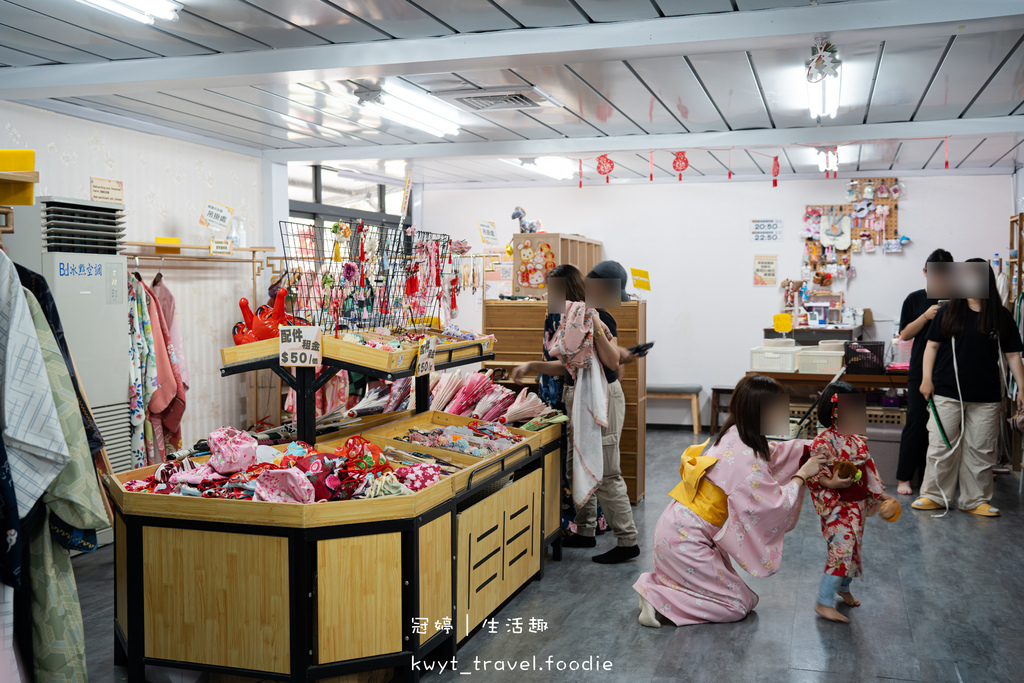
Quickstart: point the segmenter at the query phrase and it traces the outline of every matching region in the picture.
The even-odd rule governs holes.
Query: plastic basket
[[[902,363],[909,363],[911,360],[912,351],[914,340],[903,340],[898,338],[893,342],[894,352],[893,362]]]
[[[819,350],[812,347],[802,350],[797,359],[798,372],[808,374],[824,374],[833,375],[843,367],[845,355],[843,351],[837,351]]]
[[[796,342],[795,339],[789,338],[767,338],[763,340],[763,348],[791,348],[796,346]]]
[[[823,340],[818,343],[818,351],[844,351],[846,342],[842,340]]]
[[[782,372],[791,373],[796,372],[798,349],[794,347],[758,347],[751,350],[751,370],[759,372]]]
[[[854,375],[884,374],[886,369],[885,356],[885,343],[876,341],[866,341],[864,342],[846,342],[845,349],[845,361],[848,373]]]

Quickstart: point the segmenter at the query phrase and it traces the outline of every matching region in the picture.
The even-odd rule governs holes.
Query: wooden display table
[[[839,379],[861,389],[907,388],[907,372],[888,372],[884,374],[872,375],[855,375],[845,374]],[[746,375],[762,375],[774,379],[784,386],[826,386],[832,379],[833,375],[801,373],[763,372],[747,371]]]
[[[414,495],[302,505],[126,492],[123,482],[152,475],[153,466],[106,479],[115,510],[115,649],[117,664],[128,666],[128,681],[143,681],[145,664],[290,681],[331,679],[359,672],[394,669],[398,680],[419,680],[413,660],[449,660],[483,621],[530,580],[542,577],[543,546],[558,538],[560,488],[559,449],[564,447],[563,429],[558,424],[539,432],[518,432],[527,438],[511,450],[482,459],[444,452],[467,468]],[[361,432],[378,443],[416,424],[465,423],[469,419],[440,413],[400,414],[396,421]],[[352,427],[316,444],[328,453],[365,427]],[[426,619],[425,632],[417,633],[418,619]],[[413,451],[429,450],[406,444]]]

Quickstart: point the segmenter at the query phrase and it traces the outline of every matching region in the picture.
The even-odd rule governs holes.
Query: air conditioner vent
[[[546,106],[563,106],[552,97],[537,87],[526,87],[524,88],[489,88],[474,90],[442,91],[430,93],[435,97],[443,100],[461,109],[472,112],[533,109]]]
[[[123,205],[48,197],[40,197],[43,248],[48,252],[82,253],[114,255],[122,252],[125,232]]]

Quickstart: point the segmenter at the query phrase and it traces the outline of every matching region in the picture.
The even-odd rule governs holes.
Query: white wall
[[[749,348],[756,346],[782,304],[780,288],[752,286],[752,261],[755,253],[778,253],[779,279],[799,276],[803,242],[799,236],[805,205],[845,203],[845,180],[782,181],[774,190],[769,181],[679,184],[568,186],[561,188],[462,190],[424,190],[423,227],[467,239],[479,250],[478,219],[494,220],[506,241],[518,227],[509,217],[517,205],[523,206],[529,219],[541,219],[545,231],[578,233],[603,241],[605,258],[650,271],[653,291],[648,294],[648,339],[658,342],[647,363],[650,383],[698,383],[704,386],[704,420],[711,385],[735,383],[749,367]],[[957,260],[1008,254],[1008,218],[1013,208],[1011,175],[999,176],[943,176],[906,178],[906,194],[900,201],[900,231],[914,240],[901,255],[853,254],[857,277],[850,283],[847,299],[853,306],[872,308],[877,325],[867,332],[877,339],[890,338],[905,295],[925,285],[921,269],[927,255],[938,246],[950,250]],[[755,218],[781,218],[784,222],[784,241],[772,248],[749,242],[749,221]],[[648,404],[649,423],[690,422],[689,411],[663,400]],[[461,295],[459,324],[479,330],[481,314],[469,293]]]
[[[197,223],[205,200],[210,199],[230,206],[246,220],[248,245],[262,244],[261,162],[258,158],[99,124],[13,103],[0,103],[0,148],[34,149],[41,181],[36,187],[36,196],[52,195],[88,199],[90,176],[124,181],[128,241],[152,241],[155,236],[178,237],[186,244],[207,244],[211,233]],[[221,378],[219,349],[231,344],[230,328],[240,317],[236,301],[241,296],[252,297],[251,269],[237,264],[191,264],[180,266],[167,261],[162,270],[180,310],[185,350],[192,379],[183,424],[183,440],[189,445],[222,425],[240,425],[244,417],[244,378]],[[140,271],[149,283],[155,274],[160,262],[142,261]]]

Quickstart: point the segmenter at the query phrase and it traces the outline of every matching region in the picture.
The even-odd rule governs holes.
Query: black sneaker
[[[638,557],[640,553],[638,545],[625,547],[617,546],[608,552],[592,557],[593,561],[600,564],[617,564],[629,561]]]
[[[596,537],[584,536],[577,534],[573,534],[562,539],[562,548],[591,548],[596,547]]]

